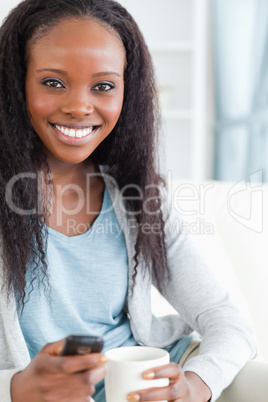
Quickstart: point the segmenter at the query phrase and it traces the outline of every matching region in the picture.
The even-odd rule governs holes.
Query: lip
[[[63,123],[58,124],[56,125],[63,126],[70,128],[74,128],[81,129],[89,127],[95,127],[94,130],[87,135],[81,138],[71,137],[64,134],[54,126],[54,123],[50,123],[50,125],[59,140],[64,143],[68,145],[75,146],[81,146],[85,144],[90,141],[92,137],[94,137],[100,127],[99,125],[86,124],[74,123],[63,124]]]

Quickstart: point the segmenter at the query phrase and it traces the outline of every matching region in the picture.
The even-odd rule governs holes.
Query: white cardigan
[[[168,263],[171,275],[164,282],[165,288],[163,295],[179,314],[158,318],[151,314],[151,305],[150,290],[154,281],[149,277],[148,269],[145,275],[139,269],[133,294],[130,291],[126,303],[126,307],[134,337],[139,344],[160,347],[165,347],[195,330],[201,334],[202,340],[199,355],[191,359],[184,367],[184,371],[192,371],[199,375],[212,391],[212,402],[218,398],[223,389],[229,385],[246,362],[255,357],[256,351],[252,331],[237,309],[231,303],[228,295],[217,282],[205,265],[187,237],[177,230],[180,219],[175,210],[171,208],[171,214],[167,213],[168,200],[165,200],[165,216],[169,216],[166,228],[166,239]],[[10,391],[10,382],[14,374],[27,366],[30,362],[30,356],[19,324],[14,296],[7,302],[6,294],[2,292],[0,296],[0,402],[11,402]],[[115,184],[103,173],[106,184],[119,222],[124,232],[129,262],[129,282],[130,286],[134,265],[133,259],[134,253],[134,245],[137,231],[133,219],[127,217],[118,204],[119,194]],[[0,259],[0,289],[2,286],[2,263]]]

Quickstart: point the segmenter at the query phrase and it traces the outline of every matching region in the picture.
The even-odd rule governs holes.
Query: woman
[[[11,12],[0,31],[1,139],[1,275],[2,281],[0,338],[1,342],[0,400],[5,402],[86,401],[91,396],[97,401],[105,401],[103,384],[105,356],[101,354],[66,357],[60,356],[63,340],[57,341],[72,333],[93,333],[104,337],[106,350],[115,347],[141,344],[169,349],[172,363],[153,372],[156,377],[169,377],[170,386],[156,390],[139,390],[128,395],[128,400],[214,401],[248,360],[254,357],[255,350],[250,329],[230,302],[226,293],[215,281],[183,233],[172,230],[174,219],[180,219],[168,205],[160,176],[157,171],[155,155],[158,115],[152,63],[142,36],[135,22],[123,7],[111,0],[26,0]],[[159,320],[152,315],[150,307],[150,284],[155,285],[180,314]],[[193,329],[203,336],[199,355],[188,361],[182,370],[178,362],[193,338]],[[104,217],[110,228],[104,229]]]

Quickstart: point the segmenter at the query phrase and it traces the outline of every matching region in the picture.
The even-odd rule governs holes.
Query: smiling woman
[[[162,400],[188,402],[214,401],[248,360],[256,354],[251,329],[230,301],[227,293],[215,280],[181,229],[181,219],[169,203],[157,165],[155,154],[159,130],[154,71],[147,47],[136,23],[126,10],[113,0],[26,0],[10,13],[0,30],[0,346],[0,402],[87,402],[91,396],[98,402],[105,402],[105,389],[103,381],[107,359],[101,352],[78,356],[61,356],[63,341],[70,334],[95,334],[104,338],[104,352],[117,347],[144,345],[167,349],[172,363],[144,372],[144,378],[167,378],[168,386],[134,391],[125,396],[128,401]],[[162,318],[154,316],[151,308],[150,289],[155,285],[179,314]],[[196,336],[194,330],[203,335],[199,355],[190,359],[183,368],[178,364],[187,347]]]

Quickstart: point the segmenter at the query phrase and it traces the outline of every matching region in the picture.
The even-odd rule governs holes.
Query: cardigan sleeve
[[[1,370],[0,371],[0,401],[3,402],[12,402],[11,397],[11,381],[14,375],[20,371],[21,371],[21,367],[20,369],[16,368],[17,369]]]

